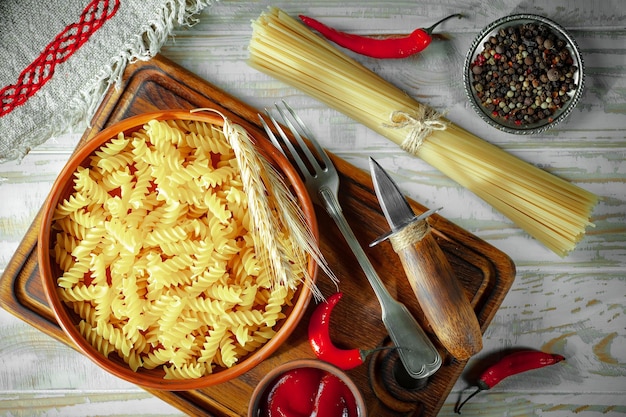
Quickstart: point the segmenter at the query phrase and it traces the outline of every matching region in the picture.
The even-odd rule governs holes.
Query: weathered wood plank
[[[179,410],[151,395],[143,391],[135,392],[124,390],[83,391],[56,389],[51,391],[13,392],[4,392],[0,394],[0,415],[16,417],[51,416],[77,417],[92,416],[114,416],[118,417],[131,416],[169,416],[173,417],[185,415]]]
[[[466,18],[443,27],[454,35],[449,43],[434,42],[426,54],[404,61],[380,62],[364,59],[365,64],[422,101],[448,111],[452,120],[515,154],[604,197],[594,212],[596,224],[573,254],[563,260],[554,256],[477,198],[419,160],[389,146],[389,142],[295,90],[254,71],[245,64],[251,21],[273,1],[221,1],[205,11],[199,24],[191,30],[180,30],[162,51],[164,55],[249,104],[261,109],[286,96],[327,147],[351,164],[366,169],[368,155],[376,155],[410,197],[427,206],[444,205],[443,215],[512,256],[518,267],[516,282],[485,336],[485,351],[469,364],[478,366],[483,358],[513,346],[553,349],[569,356],[565,367],[505,381],[496,389],[477,396],[465,409],[463,415],[509,416],[614,416],[626,414],[626,401],[622,392],[626,380],[623,318],[625,306],[624,272],[626,268],[626,121],[626,18],[619,2],[591,1],[516,2],[507,0],[485,7],[477,1],[366,1],[340,2],[324,0],[280,2],[290,13],[305,12],[341,28],[359,33],[407,32],[451,12],[466,11]],[[558,129],[532,138],[503,134],[480,123],[466,103],[459,66],[474,35],[489,22],[511,12],[532,12],[549,16],[572,30],[583,51],[587,69],[587,89],[579,108]],[[0,310],[0,415],[181,415],[176,410],[156,398],[107,375],[77,353]],[[4,269],[42,203],[58,171],[75,146],[79,133],[51,140],[28,155],[21,164],[11,162],[0,165],[0,273]],[[452,416],[455,397],[465,389],[467,381],[459,381],[439,416]]]

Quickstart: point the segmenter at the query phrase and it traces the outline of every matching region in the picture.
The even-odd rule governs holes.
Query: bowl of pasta
[[[79,350],[111,374],[146,388],[172,390],[198,389],[239,377],[269,356],[283,343],[300,321],[315,289],[317,233],[316,215],[303,183],[286,158],[262,135],[253,135],[215,111],[170,110],[130,117],[105,129],[76,151],[59,175],[44,206],[38,241],[38,261],[45,294],[60,326]]]

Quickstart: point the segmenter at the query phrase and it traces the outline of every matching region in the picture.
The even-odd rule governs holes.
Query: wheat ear
[[[224,119],[223,132],[234,152],[239,166],[243,186],[248,198],[248,207],[256,232],[254,234],[256,251],[266,258],[275,284],[296,288],[301,280],[309,287],[315,299],[324,299],[307,268],[299,268],[295,265],[306,265],[308,255],[327,273],[333,282],[338,281],[327,264],[296,200],[277,171],[255,148],[245,128],[233,123],[221,113],[217,112]],[[276,234],[281,232],[288,234],[288,239],[277,239]],[[287,241],[290,247],[284,246]],[[303,273],[302,278],[298,272]]]

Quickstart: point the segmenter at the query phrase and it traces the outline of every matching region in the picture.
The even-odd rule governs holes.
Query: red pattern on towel
[[[0,90],[0,117],[4,116],[25,103],[32,96],[48,81],[52,78],[56,65],[64,62],[68,59],[109,19],[119,10],[120,0],[92,0],[83,11],[78,22],[69,25],[50,42],[39,56],[21,72],[16,83],[5,87]]]

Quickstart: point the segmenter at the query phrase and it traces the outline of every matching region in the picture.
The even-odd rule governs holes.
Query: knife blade
[[[411,286],[426,318],[438,339],[451,355],[460,360],[466,360],[482,349],[482,333],[476,315],[466,294],[449,262],[430,230],[426,219],[437,210],[431,210],[419,216],[415,214],[412,208],[395,182],[374,159],[369,158],[370,169],[375,191],[384,215],[391,228],[390,232],[375,240],[372,244],[376,244],[388,238],[399,257]]]

